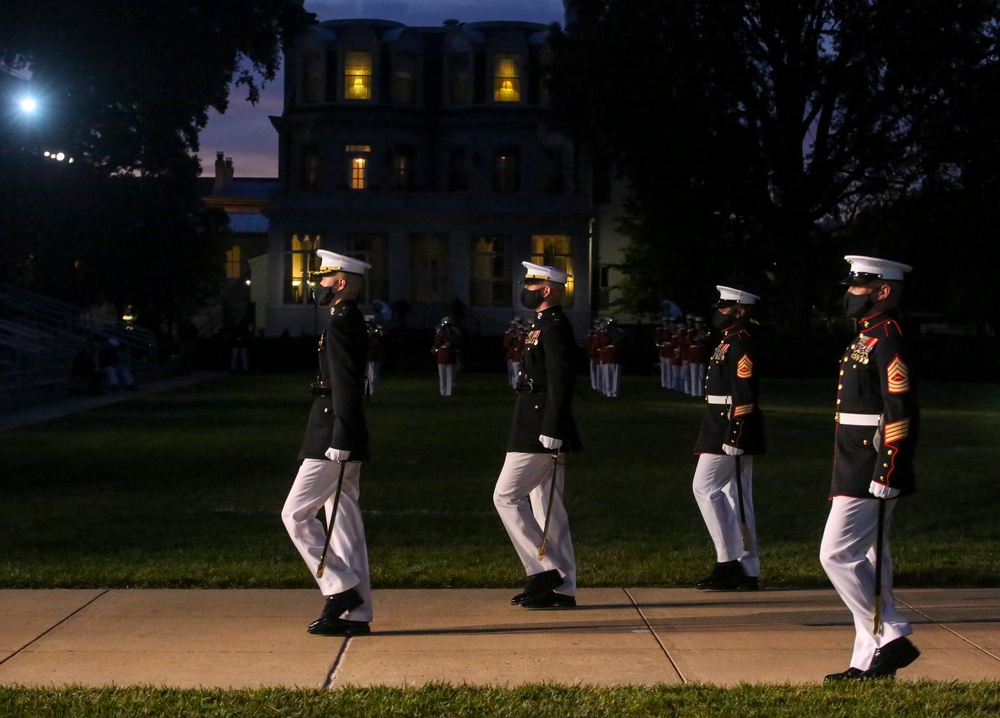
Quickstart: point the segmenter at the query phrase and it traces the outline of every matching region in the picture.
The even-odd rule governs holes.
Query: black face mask
[[[724,314],[717,310],[713,313],[712,320],[712,325],[721,330],[736,323],[736,320],[732,314]]]
[[[543,290],[539,289],[530,290],[526,288],[522,288],[520,295],[520,300],[523,306],[530,310],[534,310],[544,301]]]
[[[319,286],[317,292],[317,303],[321,306],[327,306],[334,300],[336,293],[332,288]]]
[[[864,317],[874,305],[873,294],[871,292],[861,295],[845,292],[842,302],[843,307],[847,316],[853,319],[858,319]]]

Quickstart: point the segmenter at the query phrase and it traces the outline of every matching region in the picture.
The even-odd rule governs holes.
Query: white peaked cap
[[[321,260],[321,268],[314,274],[321,275],[333,274],[337,272],[343,272],[360,275],[364,276],[371,265],[367,262],[325,250],[320,249],[315,251]]]
[[[551,266],[535,264],[527,261],[521,261],[526,271],[525,281],[530,280],[539,280],[550,281],[562,284],[566,284],[568,280],[572,275],[568,273]]]
[[[733,303],[747,305],[754,305],[760,297],[747,291],[717,284],[716,288],[720,295],[719,300],[719,305],[724,305],[728,303]]]
[[[905,272],[912,270],[911,266],[899,262],[878,258],[855,255],[848,255],[843,258],[851,265],[849,276],[841,283],[850,284],[865,284],[879,279],[893,281],[903,281]]]

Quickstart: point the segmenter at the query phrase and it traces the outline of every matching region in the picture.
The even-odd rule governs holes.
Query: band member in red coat
[[[831,508],[821,544],[820,560],[829,578],[853,616],[856,635],[849,669],[825,676],[827,681],[891,677],[918,658],[920,652],[908,638],[913,628],[896,608],[892,592],[893,573],[888,533],[898,498],[915,493],[913,457],[917,441],[919,415],[909,351],[896,315],[906,273],[912,267],[895,261],[849,254],[850,273],[845,280],[844,310],[857,324],[858,333],[841,360],[839,373],[833,475],[830,493]]]
[[[439,391],[442,396],[451,396],[454,384],[455,374],[455,367],[459,360],[459,349],[458,344],[460,333],[457,327],[453,325],[449,316],[444,316],[435,332],[432,349],[438,370],[439,380]]]
[[[503,337],[504,352],[508,371],[508,382],[511,388],[516,388],[517,374],[521,360],[526,333],[523,320],[519,317],[515,317],[510,323]]]

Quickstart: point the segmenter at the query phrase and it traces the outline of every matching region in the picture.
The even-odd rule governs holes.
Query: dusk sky
[[[221,150],[227,158],[232,156],[236,177],[276,177],[278,162],[277,134],[269,120],[269,116],[282,114],[283,67],[275,81],[265,88],[257,106],[245,101],[245,94],[239,89],[231,95],[229,108],[223,116],[212,111],[207,125],[200,135],[200,155],[204,176],[214,176],[215,154]],[[412,26],[438,26],[448,19],[470,22],[493,20],[515,20],[544,23],[563,22],[563,0],[305,0],[305,10],[316,14],[319,21],[347,18],[371,18],[397,21]]]

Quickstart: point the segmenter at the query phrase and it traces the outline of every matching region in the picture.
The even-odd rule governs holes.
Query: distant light
[[[37,103],[34,98],[27,97],[23,98],[19,101],[19,105],[22,111],[28,113],[33,113],[37,108]]]
[[[250,279],[246,279],[245,282],[246,286],[250,286],[251,285],[251,281]]]
[[[66,157],[65,153],[61,152],[59,152],[55,155],[55,159],[58,161],[62,161],[67,158]]]

